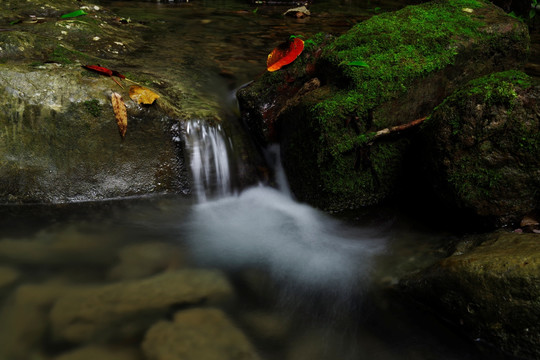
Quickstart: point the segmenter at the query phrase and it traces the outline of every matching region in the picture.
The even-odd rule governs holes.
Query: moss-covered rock
[[[515,71],[509,71],[495,74],[474,80],[445,100],[424,124],[422,134],[427,144],[425,154],[429,159],[428,173],[432,178],[436,195],[455,207],[467,209],[499,225],[517,222],[525,215],[538,207],[540,202],[540,87],[531,87],[531,79],[525,74]]]
[[[312,73],[295,71],[294,66],[276,74],[267,74],[239,92],[239,98],[244,110],[244,118],[249,122],[252,117],[268,117],[253,114],[268,110],[279,130],[278,137],[281,141],[283,162],[294,193],[301,200],[329,210],[338,210],[381,202],[391,195],[397,184],[401,169],[401,158],[409,140],[388,138],[384,141],[370,142],[375,131],[409,122],[428,115],[434,107],[466,81],[496,71],[522,66],[527,56],[529,41],[527,27],[488,2],[473,0],[447,1],[439,0],[416,6],[410,6],[396,12],[379,15],[357,25],[348,32],[325,45],[316,39],[313,44],[322,47],[322,53],[316,50],[312,66],[306,67],[303,59],[297,67],[313,69]],[[303,85],[314,77],[320,81],[320,87],[300,94],[301,85],[295,85],[296,92],[285,82],[289,79],[300,79]],[[285,86],[287,102],[275,101],[279,96],[267,97],[280,92]],[[245,98],[254,99],[260,97],[259,105],[254,107]],[[265,131],[255,130],[263,136]]]
[[[538,359],[540,355],[540,271],[540,234],[517,234],[500,232],[488,235],[472,237],[464,240],[470,246],[458,246],[459,250],[452,255],[433,266],[401,281],[400,286],[403,291],[417,300],[436,311],[440,316],[455,324],[480,344],[487,343],[514,357],[522,359]],[[482,245],[474,247],[474,243]]]

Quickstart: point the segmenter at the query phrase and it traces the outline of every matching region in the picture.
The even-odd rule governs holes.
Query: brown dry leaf
[[[129,90],[129,95],[132,100],[140,104],[145,104],[149,105],[153,103],[157,99],[160,97],[159,95],[147,88],[140,86],[136,85],[132,85]]]
[[[119,130],[122,137],[124,139],[127,129],[127,112],[126,107],[121,95],[115,92],[113,92],[111,96],[111,100],[113,108],[116,118]]]

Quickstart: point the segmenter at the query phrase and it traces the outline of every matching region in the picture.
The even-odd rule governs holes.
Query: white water
[[[212,196],[221,197],[225,195],[230,194],[231,190],[230,170],[228,153],[230,144],[223,133],[220,125],[214,126],[207,124],[204,121],[196,120],[186,122],[186,147],[189,152],[194,189],[194,191],[199,202],[203,202]]]
[[[264,271],[281,284],[319,290],[348,290],[366,281],[375,255],[383,252],[385,241],[382,230],[352,228],[309,206],[297,202],[291,197],[284,172],[281,167],[278,148],[272,148],[267,157],[274,168],[279,190],[261,185],[247,189],[239,194],[233,194],[231,190],[226,137],[219,128],[212,128],[197,122],[188,124],[186,142],[190,153],[195,192],[199,201],[193,208],[186,224],[190,247],[195,257],[201,265],[222,267],[232,270],[255,268]],[[209,199],[209,193],[214,197]]]

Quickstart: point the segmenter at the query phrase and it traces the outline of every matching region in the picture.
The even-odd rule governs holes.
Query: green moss
[[[61,45],[57,45],[52,52],[48,57],[48,61],[56,62],[62,64],[72,64],[78,61],[84,62],[91,58],[87,54]]]
[[[326,187],[337,194],[358,194],[359,189],[365,194],[383,194],[391,189],[399,170],[404,144],[393,144],[389,143],[370,145],[375,131],[394,124],[385,123],[383,119],[375,124],[372,119],[372,111],[380,105],[404,95],[415,81],[446,67],[454,62],[459,52],[458,44],[465,39],[488,41],[493,35],[481,33],[480,28],[485,25],[480,18],[481,8],[487,6],[485,1],[458,0],[454,1],[435,1],[417,6],[409,6],[397,12],[381,14],[359,24],[327,46],[320,62],[331,69],[327,73],[335,75],[324,80],[335,90],[332,94],[312,107],[311,115],[321,129],[319,144],[318,165]],[[494,99],[498,96],[515,96],[510,88],[503,86],[490,95]],[[353,61],[361,61],[368,66],[346,66]],[[369,148],[368,154],[362,154],[363,148]],[[360,166],[364,160],[369,164]]]
[[[373,108],[405,92],[414,80],[452,64],[458,52],[456,43],[463,38],[478,38],[483,35],[477,30],[484,24],[474,16],[474,10],[485,5],[482,1],[459,0],[444,2],[436,1],[419,6],[410,6],[398,12],[382,14],[359,24],[327,47],[323,57],[331,66],[340,68],[344,76],[344,83],[347,93],[338,95],[318,105],[314,110],[320,121],[324,123],[334,116],[336,108],[343,107],[345,112],[354,113],[362,118]],[[346,63],[360,61],[367,63],[368,67],[347,66]],[[474,9],[472,14],[462,9]]]
[[[91,114],[91,115],[95,117],[99,117],[101,115],[101,111],[102,109],[100,104],[98,100],[96,99],[91,99],[93,100],[85,101],[83,104],[87,112]]]

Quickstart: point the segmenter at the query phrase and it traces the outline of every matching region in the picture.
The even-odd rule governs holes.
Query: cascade
[[[193,179],[193,186],[196,197],[199,202],[204,202],[211,198],[219,198],[231,194],[232,189],[229,158],[229,154],[232,147],[230,140],[225,135],[221,125],[213,125],[201,120],[193,120],[186,122],[185,126],[186,148],[189,154],[191,170]]]

